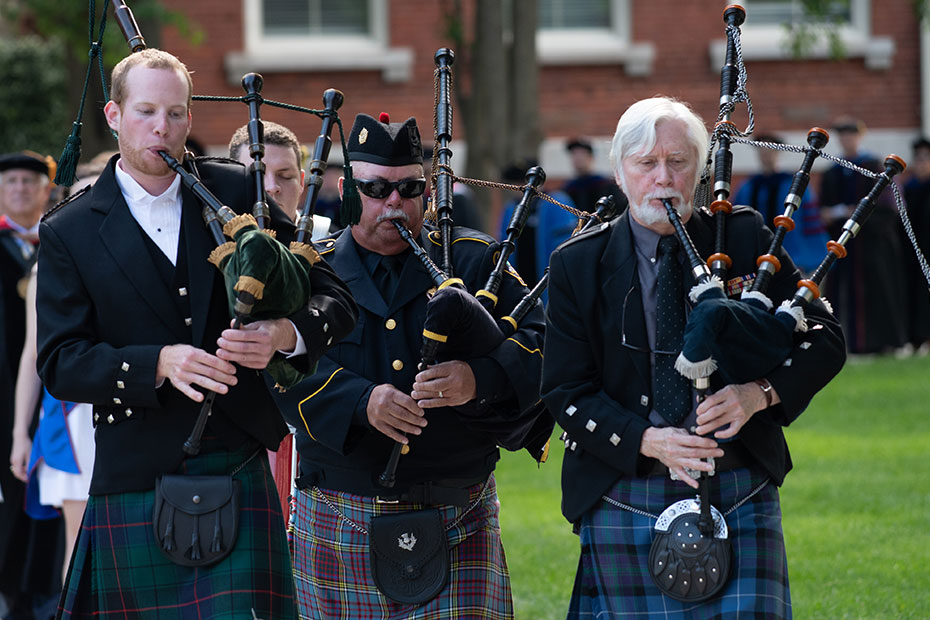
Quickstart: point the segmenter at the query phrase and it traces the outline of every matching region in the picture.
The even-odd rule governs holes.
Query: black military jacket
[[[377,384],[388,383],[409,394],[417,372],[427,300],[436,286],[414,254],[408,253],[394,297],[385,301],[363,265],[351,234],[347,229],[333,239],[321,241],[317,247],[350,288],[361,311],[355,329],[321,358],[316,375],[277,398],[287,420],[296,427],[302,483],[365,495],[377,495],[384,492],[375,479],[383,471],[394,441],[369,426],[366,411],[370,392]],[[484,357],[467,360],[476,376],[477,399],[461,407],[427,410],[428,425],[420,436],[410,438],[410,453],[401,457],[394,489],[401,492],[412,483],[450,479],[477,479],[490,473],[499,457],[498,442],[509,435],[507,448],[521,448],[522,433],[537,415],[549,416],[539,405],[539,379],[542,365],[543,313],[538,303],[513,335]],[[453,246],[455,276],[462,278],[471,293],[483,288],[500,246],[484,233],[456,227]],[[528,290],[514,270],[505,273],[494,315],[501,316],[510,312]],[[441,263],[438,233],[424,225],[419,241],[436,263]]]

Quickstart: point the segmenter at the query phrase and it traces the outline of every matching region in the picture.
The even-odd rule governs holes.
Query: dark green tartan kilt
[[[251,619],[253,615],[264,620],[281,619],[293,620],[297,617],[292,570],[281,507],[265,450],[261,451],[234,477],[241,482],[239,533],[234,549],[225,559],[208,567],[195,568],[176,565],[163,554],[155,541],[152,520],[155,490],[95,496],[89,498],[58,612],[58,618],[100,618],[217,619],[224,618]],[[256,451],[256,447],[241,450],[208,452],[185,460],[181,471],[191,475],[228,474]],[[204,450],[210,450],[210,443],[205,441]]]

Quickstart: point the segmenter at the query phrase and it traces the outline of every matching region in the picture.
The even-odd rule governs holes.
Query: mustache
[[[683,202],[683,196],[681,192],[675,191],[670,192],[650,193],[643,197],[643,202],[647,202],[653,199],[677,199],[679,203]]]
[[[405,223],[409,223],[409,215],[402,210],[398,209],[389,209],[377,217],[377,223],[381,223],[385,221],[394,220],[400,220]]]

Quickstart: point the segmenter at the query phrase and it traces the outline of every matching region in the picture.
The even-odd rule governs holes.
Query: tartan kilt
[[[493,473],[485,487],[484,483],[470,487],[470,506],[477,501],[473,509],[439,505],[442,521],[447,527],[466,512],[458,523],[446,530],[450,560],[450,576],[446,587],[432,600],[421,605],[401,604],[386,598],[376,587],[371,576],[367,530],[372,516],[419,509],[425,506],[411,503],[377,504],[375,498],[316,488],[297,491],[288,532],[293,556],[296,586],[301,618],[317,620],[401,619],[444,620],[459,618],[501,620],[514,618],[508,570],[500,537],[499,506]],[[360,527],[365,533],[354,527],[347,520]]]
[[[648,559],[656,520],[613,505],[603,500],[581,517],[580,524],[581,555],[567,618],[610,618],[628,615],[638,618],[692,618],[701,620],[731,618],[791,618],[791,605],[778,490],[775,484],[769,483],[748,501],[725,517],[733,550],[733,562],[729,582],[720,595],[702,603],[684,603],[663,595],[654,584],[649,574]],[[693,498],[697,493],[680,481],[672,481],[667,475],[619,480],[605,496],[626,505],[657,516],[675,501]],[[711,503],[724,513],[767,480],[765,475],[744,468],[717,473],[711,480]]]
[[[234,477],[241,482],[239,531],[234,549],[226,558],[208,567],[195,568],[174,564],[163,554],[155,540],[152,519],[155,491],[131,492],[89,497],[58,612],[58,618],[156,618],[160,620],[195,618],[252,618],[252,610],[262,620],[281,619],[293,620],[297,614],[294,598],[293,580],[281,507],[265,450],[261,449]],[[255,453],[256,447],[241,450],[208,452],[184,460],[180,473],[192,475],[216,475],[229,473]],[[204,440],[204,451],[210,450],[211,440]]]

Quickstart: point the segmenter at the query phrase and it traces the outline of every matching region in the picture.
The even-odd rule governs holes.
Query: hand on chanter
[[[416,375],[411,396],[421,408],[431,408],[447,406],[458,406],[471,401],[476,397],[476,379],[470,366],[464,362],[455,360],[440,363],[429,367]]]
[[[713,439],[692,434],[683,429],[674,427],[649,427],[642,435],[640,453],[648,457],[658,459],[688,485],[698,489],[698,482],[685,473],[685,468],[698,471],[713,471],[713,466],[704,460],[711,457],[718,458],[723,456],[724,452]]]
[[[184,344],[164,346],[159,353],[156,369],[156,386],[160,386],[166,378],[177,389],[196,402],[203,402],[204,394],[193,387],[194,385],[221,394],[226,394],[229,387],[237,384],[236,369],[231,363],[198,348]]]
[[[405,444],[409,443],[406,434],[419,435],[427,424],[425,413],[410,396],[402,392],[389,383],[375,386],[370,394],[367,406],[367,417],[370,425],[378,431],[399,442]]]

